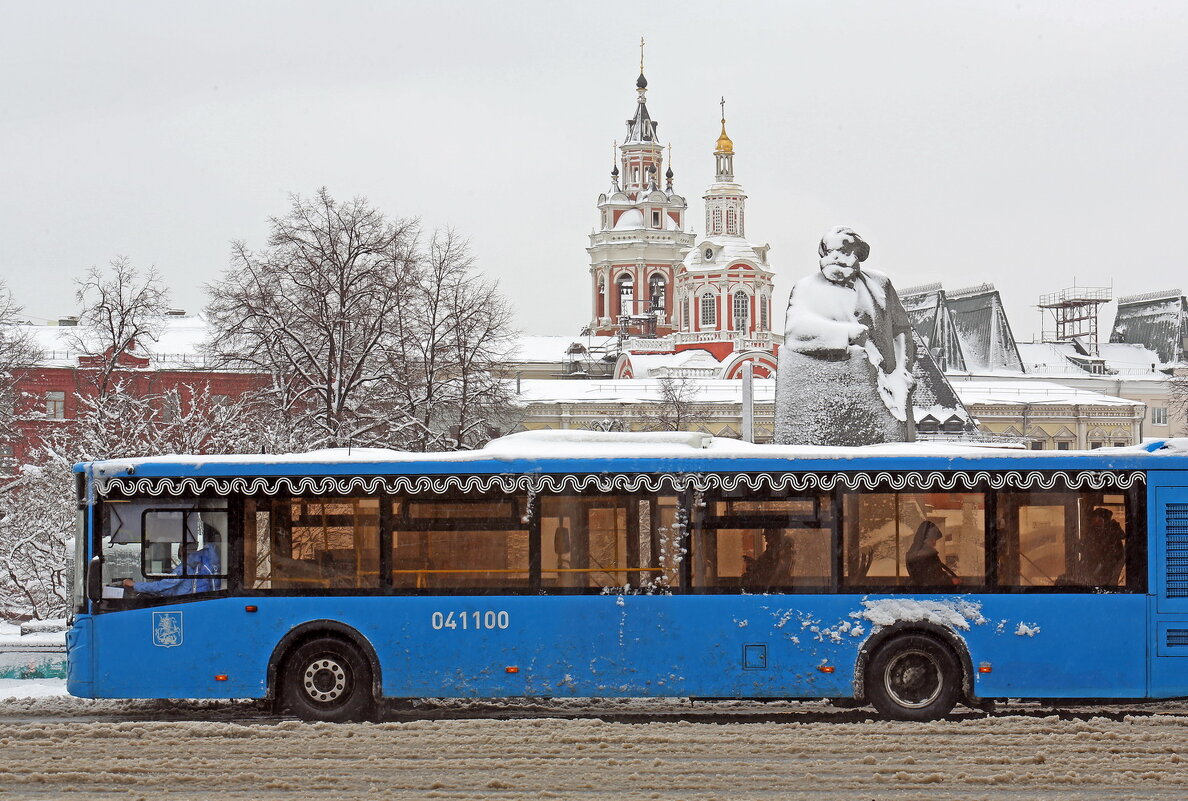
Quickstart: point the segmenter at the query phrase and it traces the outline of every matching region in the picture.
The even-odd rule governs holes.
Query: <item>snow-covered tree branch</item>
[[[6,284],[0,279],[0,441],[13,437],[16,433],[14,426],[18,401],[16,397],[16,385],[20,372],[33,364],[37,357],[37,349],[21,320],[23,309],[16,301]]]

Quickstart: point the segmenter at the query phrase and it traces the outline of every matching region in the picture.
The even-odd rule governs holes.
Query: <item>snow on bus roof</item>
[[[658,432],[526,431],[502,437],[477,450],[424,453],[372,448],[342,448],[287,454],[174,455],[109,460],[94,462],[96,476],[117,475],[144,466],[196,468],[206,466],[336,465],[426,462],[438,463],[556,461],[587,459],[689,459],[812,460],[817,461],[850,460],[878,457],[942,457],[964,459],[1054,459],[1093,454],[1097,458],[1155,452],[1188,455],[1188,439],[1161,440],[1137,446],[1086,451],[1040,451],[971,442],[930,442],[896,443],[856,447],[757,444],[692,432]]]

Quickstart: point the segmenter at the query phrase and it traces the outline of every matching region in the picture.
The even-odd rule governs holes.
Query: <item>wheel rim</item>
[[[338,701],[349,691],[349,675],[346,669],[335,656],[321,656],[309,662],[302,676],[302,687],[310,699],[321,704],[332,704]]]
[[[912,649],[896,654],[888,663],[884,671],[884,687],[891,700],[901,707],[915,709],[926,707],[935,701],[941,694],[944,683],[943,671],[934,656],[922,650]]]

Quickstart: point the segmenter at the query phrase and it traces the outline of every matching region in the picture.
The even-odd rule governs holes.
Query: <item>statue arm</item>
[[[790,295],[785,330],[785,346],[802,353],[818,353],[827,352],[844,353],[850,345],[861,344],[866,338],[866,327],[852,319],[837,319],[822,312],[824,298],[815,297],[816,293],[801,286],[796,286]]]

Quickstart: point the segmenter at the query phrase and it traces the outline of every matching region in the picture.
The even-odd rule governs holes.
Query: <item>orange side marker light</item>
[[[992,672],[992,667],[990,663],[984,663],[979,664],[978,673],[983,674],[988,674]]]
[[[517,674],[520,670],[518,666],[505,666],[505,672],[509,674]]]
[[[245,605],[245,612],[250,613],[254,613],[258,611],[258,607],[255,605]]]
[[[821,665],[817,668],[821,673],[831,674],[835,672],[835,666],[827,665]]]
[[[214,677],[216,681],[224,682],[228,680],[228,676],[224,674],[219,674]]]

